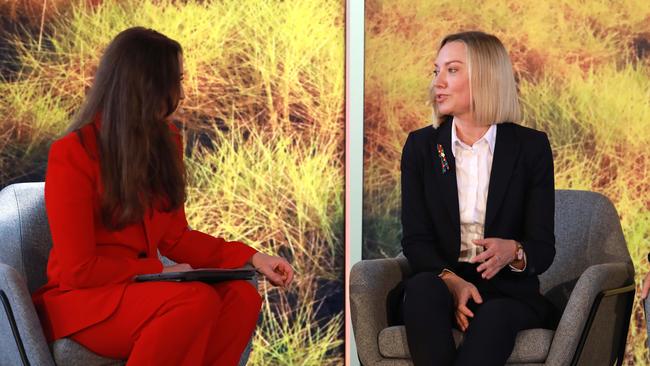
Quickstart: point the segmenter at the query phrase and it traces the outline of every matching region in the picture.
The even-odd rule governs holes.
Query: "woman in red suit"
[[[229,242],[189,228],[183,207],[186,196],[186,183],[181,136],[169,119],[184,95],[181,83],[183,72],[181,47],[178,43],[150,29],[131,28],[119,34],[107,48],[100,62],[93,85],[83,107],[65,135],[53,143],[50,150],[45,183],[45,202],[53,243],[47,267],[48,283],[32,295],[49,342],[68,336],[101,356],[128,360],[127,365],[236,365],[255,327],[262,301],[257,290],[246,281],[231,281],[212,285],[200,282],[132,282],[135,275],[211,267],[234,268],[251,264],[274,285],[286,287],[292,282],[293,270],[284,258],[264,254],[240,242]],[[164,267],[158,258],[158,251],[180,264]]]

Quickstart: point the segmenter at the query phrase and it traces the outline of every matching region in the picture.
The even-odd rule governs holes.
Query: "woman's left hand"
[[[470,259],[470,263],[484,262],[476,268],[478,272],[482,272],[481,276],[485,279],[490,279],[504,267],[513,261],[515,257],[517,245],[514,240],[495,238],[487,238],[474,240],[473,243],[484,247],[485,249],[482,253]]]
[[[274,286],[282,286],[287,289],[293,278],[293,269],[286,259],[278,256],[272,256],[259,252],[257,252],[252,256],[251,261],[252,264],[258,272],[262,273]]]

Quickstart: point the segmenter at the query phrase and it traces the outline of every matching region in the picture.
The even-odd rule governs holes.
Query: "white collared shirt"
[[[456,131],[456,118],[452,121],[451,144],[451,150],[455,160],[460,221],[461,244],[459,261],[467,262],[471,258],[483,252],[483,247],[472,244],[472,240],[484,238],[484,224],[488,190],[497,130],[496,125],[491,125],[484,135],[471,146],[467,145],[458,138]]]
[[[459,262],[467,262],[473,257],[481,253],[485,248],[473,244],[472,240],[484,238],[484,229],[487,199],[489,187],[489,183],[496,140],[497,127],[494,123],[489,127],[485,134],[471,146],[467,145],[458,138],[456,131],[456,118],[452,121],[451,144],[451,150],[455,160],[460,220],[460,231],[461,237]],[[510,266],[511,270],[521,272],[517,268]]]

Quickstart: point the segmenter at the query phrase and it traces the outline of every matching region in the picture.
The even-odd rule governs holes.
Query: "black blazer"
[[[520,241],[528,258],[525,272],[513,272],[507,265],[490,280],[496,288],[508,295],[529,303],[550,327],[556,321],[557,314],[551,303],[540,294],[538,275],[549,268],[555,255],[554,216],[554,180],[553,157],[546,133],[511,123],[497,124],[497,131],[486,208],[484,236],[515,240]],[[403,149],[401,164],[402,210],[402,249],[414,274],[422,272],[431,272],[438,275],[444,267],[454,271],[457,266],[460,248],[460,223],[457,184],[454,157],[451,150],[451,118],[436,129],[429,126],[410,133]],[[395,308],[403,293],[403,283],[399,284],[391,293],[388,300],[389,311]],[[438,144],[442,145],[448,164],[448,168],[445,173],[437,149]],[[397,315],[389,313],[389,322],[393,323]]]

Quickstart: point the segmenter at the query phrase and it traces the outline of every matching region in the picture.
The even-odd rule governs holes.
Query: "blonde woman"
[[[389,318],[392,323],[403,323],[406,328],[408,346],[415,365],[504,365],[511,354],[517,332],[524,329],[554,326],[558,315],[554,306],[540,294],[538,276],[550,266],[554,257],[554,179],[552,153],[546,133],[517,125],[521,115],[512,67],[506,50],[497,37],[480,32],[463,32],[445,37],[441,43],[435,63],[435,70],[430,92],[435,114],[435,124],[410,133],[403,149],[401,164],[403,251],[413,271],[412,275],[397,286],[389,295]],[[452,326],[464,332],[463,344],[456,350],[452,335]]]

